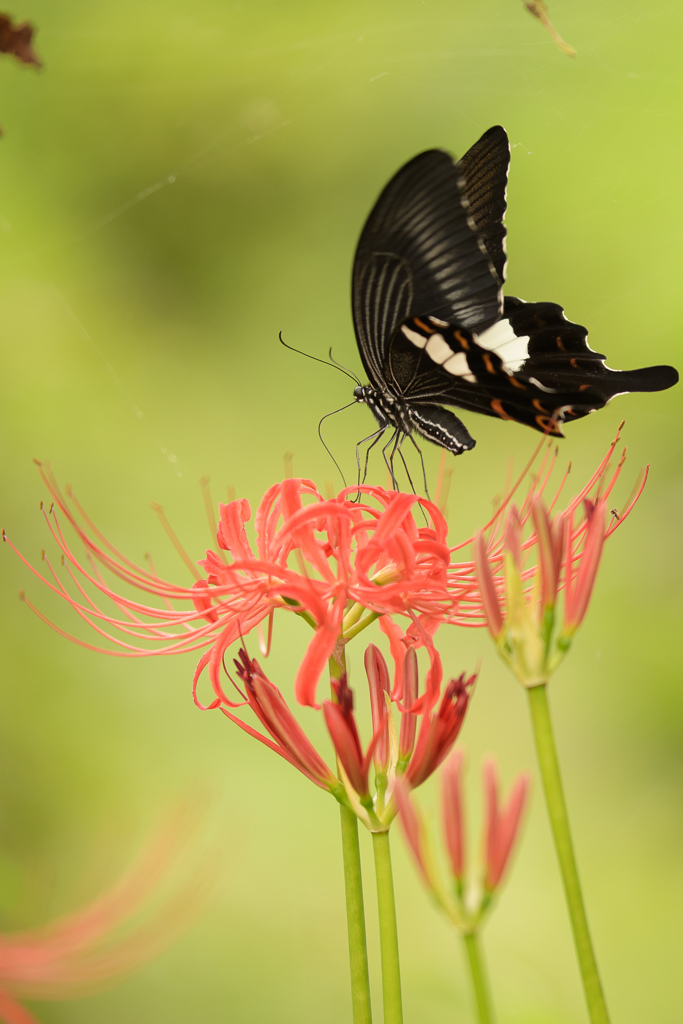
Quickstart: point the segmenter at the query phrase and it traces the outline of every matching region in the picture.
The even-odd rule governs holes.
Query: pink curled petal
[[[255,701],[249,702],[267,730],[283,751],[290,755],[289,759],[304,771],[308,776],[317,780],[326,788],[337,781],[290,710],[280,692],[261,672],[255,672],[252,678]]]
[[[39,1024],[38,1019],[19,1003],[4,989],[0,988],[0,1020],[6,1024]]]
[[[394,620],[387,615],[383,615],[379,620],[378,624],[381,631],[388,638],[392,659],[394,663],[394,683],[391,694],[392,700],[403,700],[403,670],[406,647],[404,633]]]
[[[400,705],[401,715],[399,738],[399,756],[401,760],[406,761],[414,751],[417,726],[417,716],[412,710],[417,702],[419,685],[417,657],[414,647],[410,646],[405,652],[403,667],[403,690],[402,701]]]
[[[495,890],[500,884],[510,857],[518,831],[527,796],[529,784],[529,775],[520,775],[513,786],[506,807],[495,811],[495,835],[491,850],[487,841],[487,857],[486,888],[490,891]],[[494,789],[496,784],[494,777]]]
[[[520,573],[522,570],[522,552],[521,539],[522,525],[519,511],[513,503],[510,508],[505,524],[504,534],[505,540],[505,548],[511,555],[515,565]]]
[[[253,553],[247,539],[245,524],[251,517],[251,508],[249,502],[245,499],[240,499],[226,504],[219,504],[219,521],[217,539],[219,547],[230,552],[235,559],[247,559],[253,557]]]
[[[197,707],[202,710],[213,710],[221,704],[221,699],[219,696],[208,705],[202,704],[197,695],[197,689],[200,678],[211,657],[211,652],[207,652],[201,658],[195,670],[193,678],[192,693],[194,702]]]
[[[457,880],[462,880],[465,872],[465,835],[462,784],[462,774],[464,762],[464,751],[457,749],[451,755],[443,768],[443,791],[442,812],[445,841],[452,874]]]
[[[477,580],[479,587],[483,610],[489,630],[494,638],[498,638],[503,630],[503,618],[490,565],[488,559],[483,533],[478,532],[475,539],[475,564]]]
[[[276,531],[278,518],[279,496],[281,485],[278,483],[270,487],[265,493],[258,507],[255,518],[255,525],[259,557],[267,562],[273,558],[273,546],[272,542]]]
[[[364,657],[364,661],[369,687],[374,742],[375,764],[379,770],[386,770],[389,755],[388,744],[388,716],[385,695],[390,693],[390,688],[389,674],[386,662],[378,648],[371,643],[367,648]]]
[[[398,810],[398,815],[405,837],[418,869],[426,885],[431,888],[431,882],[427,868],[424,844],[424,826],[409,796],[409,787],[403,779],[398,779],[394,791],[394,795]]]
[[[192,588],[195,593],[193,597],[193,602],[195,607],[203,616],[207,622],[213,623],[218,621],[218,613],[213,609],[209,586],[205,579],[194,582]]]
[[[549,516],[544,504],[540,498],[536,498],[532,501],[531,510],[535,531],[535,537],[538,550],[541,582],[541,601],[544,608],[553,607],[556,600],[559,577],[559,567],[556,561],[552,533],[552,528]]]
[[[466,680],[463,672],[457,679],[451,679],[446,688],[438,711],[429,711],[424,714],[413,753],[405,774],[406,781],[414,788],[423,783],[439,766],[453,747],[462,726],[468,706],[470,693],[475,681],[474,675]]]
[[[413,752],[404,777],[410,788],[416,788],[426,780],[432,772],[436,761],[436,750],[438,743],[438,722],[436,716],[428,712],[422,718]]]
[[[571,631],[579,627],[584,618],[589,604],[599,565],[606,533],[605,526],[606,502],[601,498],[589,514],[586,539],[579,567],[573,585],[566,595],[564,620],[565,628]]]
[[[424,498],[420,498],[419,503],[427,512],[432,522],[432,526],[436,540],[441,544],[445,544],[447,539],[448,529],[448,525],[446,520],[438,507],[431,500]],[[425,532],[425,528],[420,528],[421,535]]]
[[[430,662],[430,667],[427,673],[425,684],[426,688],[424,698],[426,708],[432,708],[439,699],[443,677],[443,669],[441,659],[436,649],[431,642],[425,645],[427,650]],[[416,710],[419,705],[419,700],[416,704]]]
[[[417,499],[415,495],[395,492],[395,497],[385,512],[381,515],[374,533],[374,543],[379,546],[383,544],[403,528],[404,521],[409,514]]]
[[[363,757],[358,745],[357,736],[349,726],[342,710],[337,704],[326,700],[322,705],[325,721],[337,755],[342,765],[352,787],[360,797],[366,797],[369,792],[368,776]]]
[[[315,700],[318,681],[330,658],[334,654],[341,631],[342,618],[344,609],[343,602],[339,599],[330,618],[317,628],[299,668],[296,676],[294,689],[297,702],[304,706],[319,707]]]
[[[498,791],[497,772],[495,762],[491,759],[487,759],[483,766],[483,777],[486,811],[484,844],[485,848],[486,875],[485,880],[486,887],[490,890],[494,888],[498,862],[499,828]]]

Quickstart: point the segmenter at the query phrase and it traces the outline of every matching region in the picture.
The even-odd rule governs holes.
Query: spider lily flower
[[[193,868],[191,880],[174,882],[159,904],[158,896],[174,868],[186,871],[181,858],[190,822],[184,814],[183,820],[177,819],[156,836],[135,864],[109,889],[88,905],[40,928],[0,934],[0,1020],[6,1024],[38,1024],[20,1000],[60,1001],[86,995],[159,955],[183,930],[206,895],[204,883],[197,885]]]
[[[408,619],[416,647],[426,644],[442,621],[457,621],[457,609],[448,575],[450,557],[445,520],[434,503],[416,496],[363,485],[359,502],[354,501],[358,488],[346,488],[336,498],[324,499],[308,479],[288,479],[268,489],[255,514],[255,543],[249,543],[246,527],[252,515],[249,503],[243,499],[220,505],[215,547],[196,563],[180,550],[195,579],[191,584],[177,584],[126,558],[101,534],[68,489],[63,494],[47,466],[39,466],[53,504],[43,512],[62,560],[55,565],[46,557],[44,571],[25,564],[101,638],[102,645],[73,637],[43,617],[55,630],[91,649],[127,658],[202,651],[194,680],[195,699],[201,707],[232,706],[223,688],[223,659],[229,647],[267,619],[270,627],[274,612],[300,615],[315,630],[294,684],[298,702],[315,707],[318,679],[332,657],[339,660],[343,645],[376,618],[396,616]],[[197,697],[197,684],[206,669],[214,695],[206,706]],[[434,702],[439,696],[434,687],[423,700]],[[418,526],[418,506],[428,524]],[[67,527],[73,531],[79,544],[73,545]]]
[[[557,510],[571,467],[567,468],[555,492],[549,495],[558,450],[548,447],[537,466],[540,447],[498,506],[488,523],[471,538],[450,549],[449,585],[457,611],[456,623],[473,627],[486,626],[496,640],[514,622],[515,629],[521,629],[524,618],[521,595],[527,604],[533,602],[547,630],[554,615],[558,595],[564,590],[565,600],[563,627],[565,639],[570,638],[585,614],[604,541],[625,522],[643,491],[647,477],[647,468],[626,506],[619,511],[612,509],[610,522],[604,522],[601,541],[596,519],[589,536],[587,528],[594,511],[605,516],[611,494],[619,478],[626,459],[626,448],[622,451],[614,468],[612,461],[623,423],[603,459],[586,483],[561,512]],[[513,501],[527,478],[527,491],[517,508]],[[467,551],[471,558],[461,557]]]
[[[266,677],[259,664],[242,649],[234,663],[242,688],[240,694],[263,728],[262,732],[242,720],[233,708],[221,707],[221,711],[237,725],[290,763],[312,782],[352,810],[370,831],[387,831],[395,815],[394,790],[398,778],[403,778],[408,788],[415,788],[431,775],[452,749],[463,723],[474,679],[461,676],[447,684],[438,705],[418,715],[413,709],[419,701],[416,654],[411,646],[404,656],[411,666],[402,675],[410,678],[410,685],[400,699],[392,700],[388,667],[379,649],[370,644],[365,655],[373,729],[369,743],[364,748],[355,712],[355,696],[345,672],[331,682],[332,698],[322,702],[322,712],[338,763],[338,778],[309,739],[280,692]],[[409,749],[399,747],[395,719],[396,712],[401,720],[399,730],[404,736],[403,721],[420,719],[420,726],[412,729],[413,739]]]
[[[501,656],[524,686],[531,687],[547,682],[562,660],[588,609],[605,541],[630,513],[644,488],[647,472],[624,511],[610,518],[608,514],[608,499],[624,463],[625,451],[615,471],[609,476],[609,456],[605,459],[589,483],[563,512],[554,512],[556,500],[547,505],[538,491],[532,492],[520,510],[512,503],[488,538],[480,531],[474,541],[474,565],[484,619]]]
[[[244,648],[234,662],[237,674],[244,686],[244,701],[252,710],[269,736],[260,733],[224,706],[220,710],[232,721],[251,736],[256,738],[285,759],[315,784],[339,797],[344,793],[337,778],[313,745],[290,709],[278,688],[268,680],[255,659],[250,659]]]
[[[55,565],[46,555],[42,572],[19,554],[34,574],[73,609],[99,639],[98,643],[72,636],[45,617],[25,596],[26,603],[55,630],[91,650],[126,657],[188,653],[200,654],[192,688],[197,705],[206,709],[231,705],[222,684],[224,656],[231,645],[267,621],[269,637],[275,612],[300,615],[315,631],[294,683],[298,702],[317,707],[317,683],[330,658],[340,662],[344,645],[376,618],[389,640],[396,667],[395,687],[401,687],[402,657],[397,656],[406,636],[412,646],[429,648],[436,630],[444,623],[489,628],[499,636],[504,612],[503,553],[505,512],[530,468],[531,462],[483,531],[488,573],[481,557],[461,557],[474,543],[472,538],[449,548],[446,521],[434,503],[416,496],[368,486],[347,489],[325,500],[309,479],[288,479],[268,489],[254,515],[254,542],[246,536],[252,508],[244,498],[220,505],[215,547],[195,562],[172,537],[195,581],[181,584],[160,577],[151,565],[139,566],[116,549],[100,532],[68,488],[63,493],[47,466],[38,465],[53,502],[43,511],[60,556]],[[586,610],[587,581],[579,570],[584,555],[580,525],[570,530],[572,570],[564,621],[566,640]],[[607,456],[563,516],[574,516],[584,501],[606,500],[618,477],[624,457],[610,480],[607,469],[618,434]],[[532,516],[532,506],[548,486],[554,459],[548,452],[537,469],[518,514],[523,527]],[[420,703],[431,706],[440,696],[434,677],[430,677]],[[213,697],[204,705],[196,692],[204,672],[208,675]],[[636,499],[605,529],[606,538],[625,520]],[[527,556],[532,540],[524,542],[524,579],[534,572]],[[559,491],[548,505],[550,513],[558,500]],[[599,559],[598,545],[592,545],[592,557]],[[547,544],[541,543],[541,555],[547,556]],[[17,551],[3,531],[3,539]]]
[[[442,773],[442,815],[443,835],[450,884],[444,881],[431,845],[428,831],[421,816],[409,794],[408,785],[400,781],[396,788],[396,800],[400,820],[404,834],[420,875],[437,902],[465,935],[476,930],[490,906],[492,898],[500,886],[517,839],[528,793],[529,777],[525,774],[520,775],[513,784],[507,804],[501,804],[498,793],[499,787],[497,770],[494,760],[487,760],[482,768],[486,809],[483,830],[483,861],[476,877],[468,879],[463,790],[463,751],[455,750],[448,760]]]
[[[373,735],[367,750],[363,750],[353,709],[353,695],[344,676],[333,682],[333,701],[324,701],[323,708],[328,729],[344,773],[343,777],[352,807],[370,829],[375,831],[387,829],[396,814],[394,791],[400,779],[409,790],[418,787],[435,771],[452,750],[463,724],[475,677],[466,678],[464,673],[448,682],[438,705],[417,716],[413,710],[418,700],[417,666],[414,648],[409,648],[405,655],[402,678],[410,680],[397,705],[401,719],[398,735],[391,711],[388,682],[388,669],[381,653],[374,645],[369,645],[365,659],[371,695],[371,707],[379,707],[381,697],[385,700],[383,713],[373,713]],[[373,760],[375,764],[374,794],[370,783],[369,769]],[[414,722],[418,716],[420,720],[419,730]],[[378,691],[373,698],[373,688]]]

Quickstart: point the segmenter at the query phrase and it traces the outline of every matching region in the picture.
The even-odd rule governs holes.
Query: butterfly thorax
[[[354,396],[357,402],[366,404],[372,412],[382,429],[392,426],[402,433],[409,434],[415,427],[409,404],[388,391],[380,391],[369,385],[355,387]]]

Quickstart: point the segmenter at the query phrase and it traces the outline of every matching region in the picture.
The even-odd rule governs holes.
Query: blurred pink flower
[[[495,762],[490,759],[484,763],[483,774],[486,815],[484,820],[482,878],[481,883],[474,879],[467,880],[465,822],[463,790],[463,752],[457,749],[447,761],[442,776],[442,818],[445,850],[453,885],[445,885],[431,848],[427,829],[409,794],[407,784],[399,782],[396,788],[396,800],[400,821],[410,850],[424,882],[456,925],[465,933],[476,929],[489,906],[493,895],[500,885],[516,841],[528,792],[529,778],[526,774],[520,775],[514,783],[506,806],[501,806],[498,795],[498,780]]]
[[[72,999],[103,987],[107,980],[119,976],[157,956],[176,939],[205,898],[205,885],[189,877],[185,881],[182,857],[190,822],[186,814],[175,818],[149,844],[138,860],[117,883],[90,904],[43,927],[20,932],[0,934],[0,1020],[8,1024],[36,1024],[36,1018],[21,1004],[20,999],[47,1001]],[[169,876],[179,867],[180,873],[168,889]]]
[[[483,777],[487,811],[486,818],[485,848],[486,868],[484,884],[487,893],[492,893],[500,884],[508,863],[517,836],[529,786],[529,776],[525,774],[518,777],[514,783],[506,806],[501,806],[498,794],[498,777],[495,761],[488,759],[483,765]]]

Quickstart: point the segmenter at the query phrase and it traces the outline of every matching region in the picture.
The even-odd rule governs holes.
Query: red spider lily
[[[647,468],[624,510],[612,512],[610,522],[604,522],[605,511],[626,459],[626,448],[621,453],[615,468],[610,464],[620,437],[621,427],[604,458],[586,483],[562,511],[555,511],[570,472],[568,468],[554,494],[547,497],[557,452],[550,447],[530,480],[526,495],[518,507],[512,502],[531,466],[533,459],[508,493],[487,525],[470,539],[453,547],[449,573],[450,587],[457,610],[457,623],[471,626],[486,625],[495,639],[501,636],[506,618],[518,609],[521,591],[526,602],[535,604],[540,618],[555,607],[557,596],[565,591],[564,632],[568,636],[577,628],[586,611],[603,543],[627,518],[645,487]],[[509,566],[515,566],[519,584],[510,588],[507,573]],[[471,547],[473,556],[470,560],[460,560],[457,555]]]
[[[338,655],[344,642],[377,617],[397,615],[408,619],[412,631],[410,643],[429,647],[436,627],[445,620],[457,621],[457,607],[448,580],[449,555],[446,521],[433,503],[416,496],[362,486],[362,502],[353,501],[357,488],[344,489],[336,498],[325,500],[309,480],[289,479],[268,489],[255,515],[255,545],[250,545],[245,526],[252,516],[248,501],[242,499],[219,506],[217,548],[196,564],[184,557],[198,579],[191,585],[177,585],[127,559],[102,536],[68,489],[63,495],[49,470],[41,465],[41,473],[54,502],[44,515],[61,553],[63,571],[46,561],[48,573],[31,570],[69,605],[101,638],[115,646],[99,646],[71,637],[90,649],[129,658],[204,650],[195,673],[195,686],[206,668],[215,696],[207,707],[237,706],[225,693],[221,681],[223,659],[228,647],[278,610],[301,615],[315,630],[296,677],[295,694],[301,704],[315,706],[317,681],[330,658]],[[65,524],[73,529],[85,552],[80,557],[67,538]],[[433,704],[438,697],[438,685],[429,685],[422,701]],[[418,527],[414,514],[419,505],[431,525]],[[122,582],[143,596],[121,594]],[[101,606],[103,597],[113,604],[113,611]],[[107,572],[118,580],[116,589],[107,579]]]
[[[163,880],[178,863],[189,822],[185,814],[183,821],[176,820],[158,836],[135,865],[112,887],[89,905],[41,928],[21,932],[0,934],[0,1020],[8,1024],[37,1024],[37,1020],[18,1000],[25,999],[55,1001],[75,998],[103,987],[107,980],[123,974],[158,955],[175,939],[195,912],[198,898],[204,899],[197,884],[182,884],[145,918],[137,918],[148,909]]]
[[[520,774],[514,784],[506,807],[501,807],[498,798],[498,782],[495,762],[487,760],[483,768],[484,789],[487,811],[484,826],[484,840],[483,887],[474,883],[466,886],[464,806],[462,788],[463,752],[456,749],[444,767],[442,797],[442,821],[449,870],[454,886],[445,885],[431,849],[427,829],[409,794],[407,785],[400,781],[396,788],[396,800],[400,819],[407,842],[423,880],[447,914],[464,933],[471,932],[478,926],[489,906],[494,892],[500,885],[517,837],[528,792],[529,776]]]
[[[520,510],[512,503],[487,542],[482,531],[477,534],[474,545],[476,577],[485,621],[502,657],[525,686],[533,686],[546,681],[557,667],[568,649],[573,635],[586,614],[596,577],[604,542],[630,513],[645,486],[646,473],[624,512],[607,520],[608,498],[623,465],[625,452],[613,474],[608,477],[609,455],[603,462],[588,484],[564,511],[553,512],[554,500],[548,508],[541,497],[542,487],[531,493]],[[563,593],[563,609],[558,611],[558,599]]]
[[[381,653],[374,645],[369,645],[365,659],[373,709],[373,738],[364,754],[353,712],[353,696],[344,676],[333,684],[334,701],[326,701],[323,705],[327,725],[340,761],[349,782],[364,807],[385,826],[393,819],[395,808],[391,801],[396,780],[401,777],[409,788],[415,788],[423,783],[439,766],[451,750],[463,724],[475,676],[466,679],[464,673],[447,684],[438,707],[422,713],[419,732],[416,728],[414,708],[417,702],[417,669],[415,651],[410,647],[405,655],[403,678],[410,677],[410,690],[397,705],[401,714],[400,742],[396,743],[395,727],[389,711],[388,669]],[[376,769],[376,792],[374,798],[370,798],[369,767],[374,758]],[[384,711],[374,712],[374,708],[381,708],[380,700],[384,702]]]
[[[299,703],[316,706],[317,680],[331,657],[341,663],[342,646],[375,618],[388,638],[396,668],[392,697],[399,700],[405,686],[402,676],[406,646],[433,648],[433,634],[443,622],[472,626],[487,625],[499,637],[506,612],[505,553],[519,550],[520,580],[524,594],[539,573],[543,607],[558,590],[565,589],[565,641],[584,615],[602,544],[597,534],[587,531],[588,516],[579,517],[579,509],[595,507],[600,515],[621,471],[623,456],[610,478],[609,461],[619,435],[591,479],[559,517],[553,513],[559,490],[544,513],[540,502],[553,468],[553,456],[545,456],[517,513],[509,506],[525,475],[519,478],[475,544],[474,558],[457,560],[473,539],[448,549],[446,521],[433,503],[413,495],[362,486],[362,502],[355,503],[356,487],[325,501],[310,481],[293,478],[269,488],[255,515],[255,544],[248,542],[246,527],[252,512],[244,499],[220,506],[216,549],[196,564],[180,549],[196,580],[192,585],[177,585],[130,561],[105,539],[68,490],[63,495],[47,468],[40,469],[54,503],[44,514],[61,554],[62,570],[46,560],[47,574],[31,569],[97,633],[112,646],[99,646],[70,636],[90,649],[124,657],[203,651],[193,679],[195,699],[200,707],[236,707],[222,686],[223,659],[230,645],[267,619],[271,628],[275,610],[298,614],[315,630],[296,677],[295,692]],[[431,654],[432,664],[424,693],[412,709],[417,715],[439,700],[439,663]],[[201,705],[195,688],[207,668],[214,699]],[[643,486],[632,501],[603,531],[603,541],[625,520]],[[73,529],[85,553],[80,556],[66,537],[65,524]],[[419,527],[416,516],[418,505],[431,525]],[[404,741],[415,723],[403,719]],[[563,558],[556,523],[562,520]],[[534,527],[522,542],[518,528]],[[540,568],[528,559],[535,548]],[[408,621],[405,633],[395,618]]]
[[[280,691],[267,679],[256,660],[249,657],[243,648],[239,653],[239,660],[235,660],[236,673],[245,686],[245,700],[268,733],[271,739],[251,727],[225,708],[220,708],[227,717],[245,731],[279,754],[318,786],[339,796],[343,791],[339,781],[312,744],[290,710]]]
[[[369,829],[382,832],[388,828],[396,812],[392,797],[397,778],[403,778],[408,788],[415,788],[433,773],[452,749],[463,723],[474,679],[461,676],[446,685],[439,706],[418,715],[413,711],[419,700],[416,655],[412,646],[406,651],[403,678],[410,677],[411,687],[401,700],[392,702],[388,668],[381,652],[371,644],[365,654],[373,728],[369,744],[364,749],[354,709],[354,693],[348,683],[346,672],[331,681],[332,699],[323,702],[322,711],[340,768],[341,782],[308,738],[278,689],[267,679],[256,660],[249,657],[243,648],[234,664],[244,690],[239,692],[266,732],[261,732],[246,723],[228,708],[220,708],[231,721],[285,759],[316,785],[332,794],[340,802],[351,808]],[[401,719],[400,734],[405,737],[412,732],[412,740],[402,746],[397,742],[392,707],[397,709]],[[404,730],[403,722],[412,720],[412,729]],[[373,782],[370,776],[372,764],[375,768]],[[421,720],[419,730],[414,726],[417,718]]]

